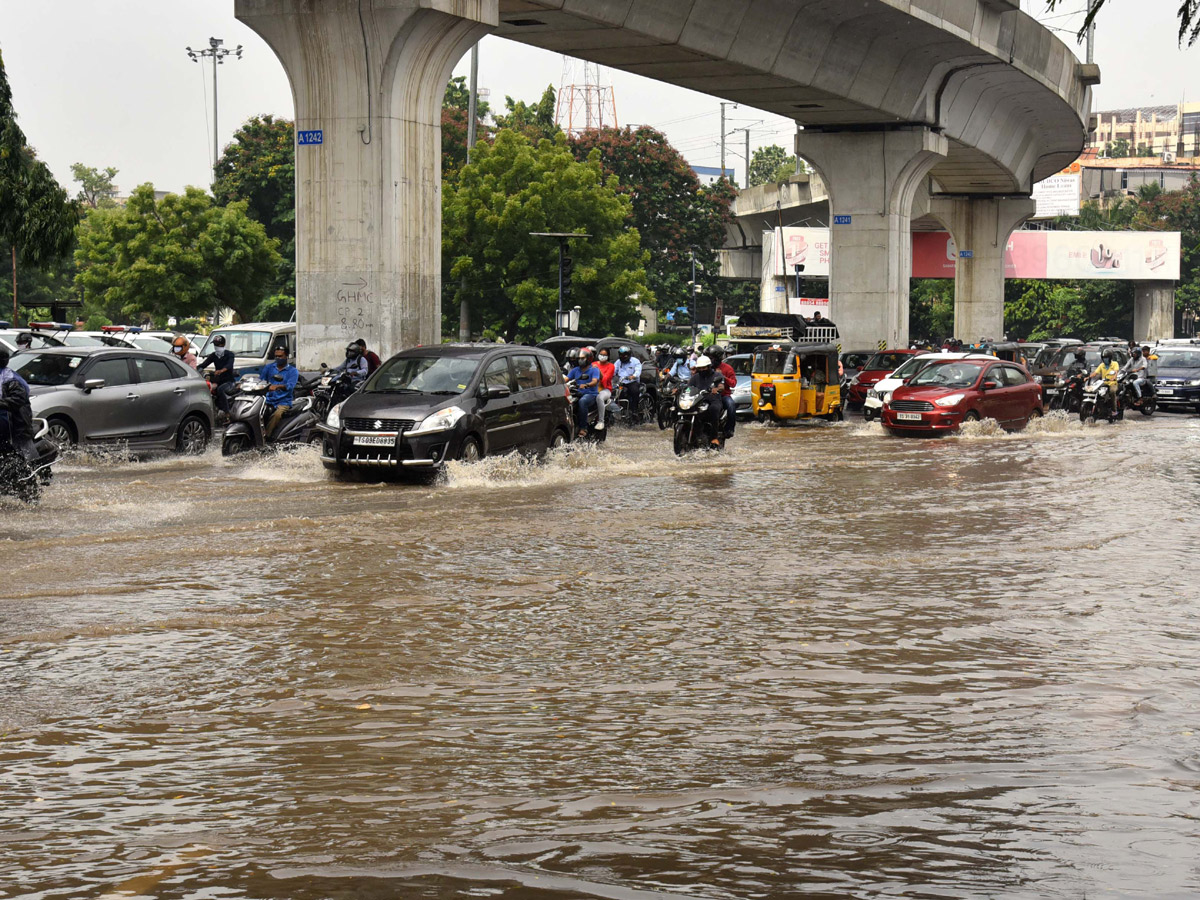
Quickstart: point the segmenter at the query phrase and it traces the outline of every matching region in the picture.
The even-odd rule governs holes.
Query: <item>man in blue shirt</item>
[[[29,388],[24,379],[8,366],[9,356],[8,350],[0,346],[0,450],[7,444],[31,462],[37,457],[33,441],[32,417]]]
[[[265,437],[269,439],[286,413],[292,407],[294,398],[294,389],[298,381],[299,374],[296,367],[288,363],[287,348],[278,345],[274,352],[274,361],[264,366],[260,372],[260,376],[268,385],[265,414],[266,418]]]
[[[614,383],[614,389],[622,390],[628,403],[630,421],[636,424],[639,420],[639,403],[640,399],[642,366],[640,360],[632,357],[631,350],[628,346],[621,346],[618,350],[618,359],[615,364]]]
[[[599,368],[593,362],[591,349],[586,347],[579,351],[578,364],[568,372],[568,381],[576,385],[580,391],[576,409],[576,422],[579,438],[586,437],[589,413],[597,406],[599,386],[601,375]]]
[[[355,342],[347,345],[345,361],[330,371],[334,373],[348,372],[355,386],[361,384],[369,374],[369,363],[359,344]]]
[[[229,409],[229,397],[235,386],[236,355],[226,348],[226,338],[219,333],[212,338],[213,351],[196,365],[197,370],[202,372],[209,365],[214,365],[215,400],[218,409],[226,413]]]

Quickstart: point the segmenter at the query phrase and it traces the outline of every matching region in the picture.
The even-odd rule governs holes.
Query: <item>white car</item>
[[[899,367],[868,390],[863,409],[864,418],[869,421],[879,418],[882,406],[890,399],[891,393],[932,362],[970,358],[994,359],[988,354],[956,352],[931,352],[911,356]]]

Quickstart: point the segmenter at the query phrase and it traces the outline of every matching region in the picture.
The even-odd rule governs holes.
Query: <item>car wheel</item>
[[[1042,418],[1044,415],[1044,410],[1040,407],[1034,407],[1031,411],[1029,417],[1030,420],[1038,418]]]
[[[981,416],[977,411],[971,410],[966,413],[964,417],[964,422],[977,422],[981,420]]]
[[[557,429],[552,436],[549,446],[551,450],[559,449],[568,443],[568,435],[561,429]]]
[[[458,455],[458,459],[463,462],[472,463],[479,461],[483,456],[482,448],[477,438],[469,435],[464,441]]]
[[[176,450],[181,453],[191,455],[200,455],[207,449],[209,434],[205,422],[198,416],[189,416],[180,424],[177,434]]]
[[[61,448],[65,449],[75,446],[77,440],[74,428],[69,421],[61,417],[54,417],[48,421],[48,438]]]

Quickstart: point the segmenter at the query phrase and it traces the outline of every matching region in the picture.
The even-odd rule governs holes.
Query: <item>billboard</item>
[[[1081,206],[1082,180],[1082,172],[1072,174],[1062,173],[1049,177],[1033,186],[1032,196],[1036,203],[1036,210],[1033,218],[1037,219],[1079,215]]]
[[[788,302],[788,312],[793,315],[800,315],[807,319],[811,319],[814,313],[819,311],[824,318],[830,318],[830,300],[826,298],[789,297]]]
[[[804,266],[802,277],[828,277],[831,252],[830,234],[828,228],[798,228],[776,228],[776,252],[774,256],[776,263],[776,274],[794,276],[796,271],[795,266],[799,264]]]
[[[1017,231],[1010,237],[1005,255],[1005,274],[1007,278],[1175,281],[1179,279],[1181,263],[1181,235],[1177,232],[1105,232]],[[913,257],[912,276],[922,278],[954,278],[961,251],[973,252],[974,248],[958,248],[947,232],[917,232],[912,235]],[[794,248],[793,260],[805,263],[804,277],[824,277],[829,274],[829,229],[776,229],[777,246]],[[793,268],[782,271],[778,265],[775,274],[792,276]]]

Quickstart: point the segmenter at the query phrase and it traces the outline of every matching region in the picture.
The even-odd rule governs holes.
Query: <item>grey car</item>
[[[162,354],[130,347],[54,347],[14,355],[10,365],[29,383],[33,414],[48,421],[51,438],[62,447],[120,443],[139,450],[171,449],[189,453],[203,453],[212,434],[215,413],[207,382],[192,369]]]

